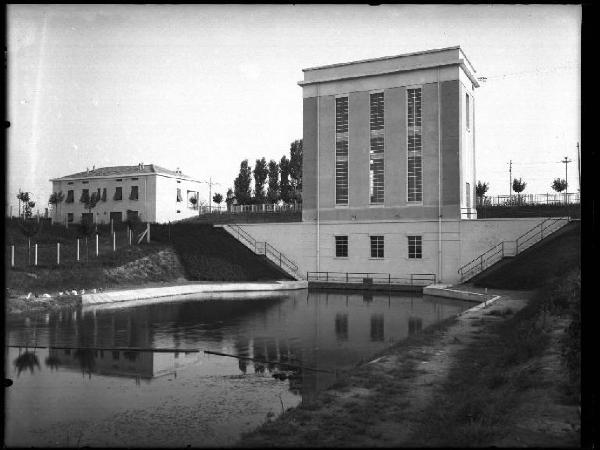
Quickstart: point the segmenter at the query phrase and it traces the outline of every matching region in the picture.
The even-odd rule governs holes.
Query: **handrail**
[[[487,250],[487,251],[460,267],[458,271],[461,277],[461,281],[465,281],[479,273],[499,260],[507,256],[505,250],[505,244],[510,243],[514,244],[515,250],[512,256],[516,255],[540,241],[544,238],[544,231],[546,231],[546,236],[550,235],[565,225],[565,224],[548,231],[553,226],[566,220],[566,223],[570,223],[570,218],[547,218],[521,235],[514,241],[503,241]],[[501,257],[491,262],[491,259],[501,254]],[[538,237],[540,238],[532,242],[532,240]],[[530,245],[523,245],[530,242]]]
[[[263,254],[272,261],[279,264],[280,267],[285,266],[294,272],[298,272],[298,266],[289,258],[266,241],[258,241],[242,228],[235,224],[227,224],[226,227],[230,227],[234,233],[237,232],[239,241],[241,237],[248,242],[256,254]]]
[[[401,284],[420,285],[424,282],[429,283],[436,283],[436,274],[410,274],[410,277],[392,277],[390,273],[366,272],[347,272],[313,271],[307,273],[307,281],[317,281],[334,282],[357,283],[365,283],[365,278],[370,278],[373,283],[380,284]]]

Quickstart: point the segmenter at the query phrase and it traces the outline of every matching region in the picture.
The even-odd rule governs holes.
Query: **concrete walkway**
[[[309,284],[305,281],[275,281],[271,282],[214,282],[187,284],[170,286],[108,291],[106,292],[85,294],[81,295],[81,301],[82,305],[87,305],[155,299],[160,299],[170,297],[180,298],[184,296],[191,296],[207,294],[253,292],[268,292],[290,290],[306,289]]]

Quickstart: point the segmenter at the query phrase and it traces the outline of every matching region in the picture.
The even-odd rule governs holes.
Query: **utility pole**
[[[509,200],[513,199],[512,198],[512,160],[510,160],[509,165]]]
[[[567,203],[568,193],[568,163],[573,162],[565,156],[563,160],[560,162],[565,164],[565,186],[566,184],[565,191],[565,203]]]
[[[220,185],[220,183],[213,183],[212,181],[212,177],[209,177],[209,181],[208,182],[204,181],[201,181],[201,183],[204,183],[209,185],[209,212],[212,212],[212,185]]]

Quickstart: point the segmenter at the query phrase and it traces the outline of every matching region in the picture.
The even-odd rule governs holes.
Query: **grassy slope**
[[[473,280],[473,285],[483,287],[509,289],[530,289],[542,286],[550,279],[563,274],[566,268],[579,267],[581,254],[580,247],[581,224],[573,221],[566,230],[561,230],[553,237],[532,247],[516,257],[500,264],[497,269],[492,269]]]

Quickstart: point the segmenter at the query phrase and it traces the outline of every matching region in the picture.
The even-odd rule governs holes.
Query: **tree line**
[[[254,169],[251,168],[247,159],[241,161],[239,175],[233,180],[234,189],[228,188],[226,202],[228,206],[234,204],[241,205],[264,204],[274,204],[280,201],[287,204],[302,203],[302,168],[303,146],[302,139],[291,142],[289,159],[285,154],[278,162],[272,159],[268,163],[264,157],[255,160]],[[223,199],[221,194],[214,194],[213,199],[218,205]],[[253,180],[253,190],[251,186]]]

